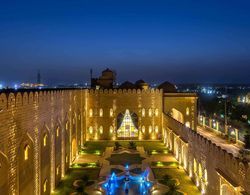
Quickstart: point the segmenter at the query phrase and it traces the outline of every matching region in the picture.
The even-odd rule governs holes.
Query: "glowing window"
[[[75,124],[75,119],[73,117],[73,124]]]
[[[152,110],[153,109],[149,108],[148,113],[149,117],[153,116],[152,115]]]
[[[113,128],[114,127],[110,126],[110,134],[114,133],[113,132]]]
[[[155,132],[158,133],[159,129],[158,130],[158,126],[155,126]]]
[[[149,133],[152,133],[152,126],[149,126]]]
[[[89,128],[89,133],[92,134],[93,132],[93,127],[91,125]]]
[[[44,134],[43,139],[43,146],[46,146],[47,144],[47,134]]]
[[[201,179],[202,175],[202,168],[200,163],[198,166],[199,170],[198,168],[198,174]]]
[[[100,134],[103,134],[103,126],[100,126],[99,129]]]
[[[113,117],[113,110],[114,109],[110,108],[110,117]]]
[[[142,117],[145,117],[145,110],[146,109],[142,108]]]
[[[99,116],[102,117],[103,117],[103,109],[100,109],[99,112]]]
[[[186,115],[188,116],[190,114],[190,110],[188,106],[186,109]]]
[[[91,109],[89,109],[89,117],[92,117],[93,115],[93,110]]]
[[[145,126],[142,126],[142,133],[145,133]]]
[[[66,122],[66,130],[68,130],[68,122]]]
[[[59,131],[59,126],[56,130],[56,136],[58,137],[60,132]]]
[[[185,124],[186,127],[190,128],[190,122],[188,120]]]
[[[158,109],[155,109],[155,116],[158,116],[159,114],[159,113]]]
[[[66,163],[68,163],[68,155],[66,155]]]
[[[204,173],[204,179],[206,183],[207,181],[207,170],[205,168]]]
[[[58,165],[56,169],[56,175],[59,175],[60,169],[60,165]]]
[[[123,116],[121,124],[118,130],[117,131],[117,136],[120,137],[138,137],[138,130],[135,125],[132,118],[129,110],[127,109],[125,112],[124,116]]]
[[[196,174],[197,170],[197,164],[195,158],[194,160],[194,171]]]
[[[81,115],[79,113],[78,118],[78,120],[81,120]]]
[[[43,192],[46,192],[47,190],[47,181],[48,183],[47,178],[44,182],[43,187]]]
[[[29,145],[26,145],[24,148],[24,160],[28,160],[29,154]]]

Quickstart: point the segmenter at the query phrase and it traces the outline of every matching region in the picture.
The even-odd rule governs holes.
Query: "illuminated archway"
[[[184,123],[184,118],[182,113],[178,110],[174,108],[172,108],[171,113],[172,117],[176,120],[182,123]]]
[[[76,140],[75,137],[72,141],[72,149],[71,147],[72,155],[72,161],[76,158],[77,148]]]
[[[118,115],[117,122],[118,126],[117,135],[118,138],[138,138],[139,134],[138,127],[137,128],[138,119],[137,115],[135,113],[131,113],[127,108],[125,112],[126,113],[121,113]]]
[[[33,142],[29,135],[27,133],[22,140],[22,141],[19,146],[18,159],[18,173],[19,191],[19,195],[35,194],[34,193],[35,180],[34,173],[34,149]]]

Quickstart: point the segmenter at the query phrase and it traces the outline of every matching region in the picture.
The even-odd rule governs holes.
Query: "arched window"
[[[152,133],[152,126],[149,126],[149,133]]]
[[[100,134],[103,134],[103,126],[100,126],[99,129]]]
[[[113,127],[111,125],[109,130],[110,132],[111,135],[113,132]]]
[[[66,122],[66,130],[68,130],[68,122]]]
[[[146,109],[142,108],[142,117],[145,117],[145,110]]]
[[[194,160],[194,173],[198,172],[197,171],[197,164],[195,158]]]
[[[188,106],[186,109],[186,115],[188,116],[190,114],[190,110]]]
[[[188,120],[185,124],[186,127],[190,128],[190,122]]]
[[[149,108],[148,113],[149,117],[153,116],[152,115],[152,110],[153,109]]]
[[[57,127],[56,132],[56,136],[58,137],[60,132],[59,129],[59,127]]]
[[[93,115],[93,110],[91,109],[89,109],[89,117],[92,117]]]
[[[59,175],[60,169],[60,165],[58,165],[56,169],[56,175]]]
[[[43,137],[43,146],[45,147],[47,144],[47,134],[45,133]]]
[[[28,160],[29,156],[29,145],[27,144],[24,148],[24,160]]]
[[[103,117],[103,111],[102,107],[99,111],[99,116],[102,117]]]
[[[93,132],[93,127],[91,125],[89,128],[89,133],[92,134]]]
[[[142,133],[145,133],[145,126],[142,126]]]
[[[68,162],[68,155],[66,155],[66,160],[65,160],[67,164]]]
[[[46,192],[47,190],[47,181],[48,183],[47,179],[46,179],[43,184],[43,192]]]
[[[206,183],[208,179],[207,176],[207,171],[208,170],[204,169],[204,179]]]
[[[155,116],[157,117],[159,114],[159,112],[157,108],[155,110]]]
[[[198,169],[198,175],[201,179],[202,175],[202,168],[200,163],[199,162]]]
[[[155,126],[155,133],[158,133],[159,129],[158,130],[158,126]]]
[[[113,117],[113,110],[114,109],[110,108],[110,117]]]

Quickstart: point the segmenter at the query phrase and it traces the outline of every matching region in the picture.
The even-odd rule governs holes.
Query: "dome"
[[[143,89],[148,89],[149,86],[148,83],[147,83],[143,80],[139,79],[141,80],[136,81],[135,84],[138,88]]]
[[[103,69],[102,73],[108,72],[112,72],[113,74],[113,71],[108,68],[104,70]]]
[[[157,87],[158,89],[162,89],[164,93],[176,93],[177,91],[176,87],[174,87],[176,86],[167,81],[166,81],[164,82]]]

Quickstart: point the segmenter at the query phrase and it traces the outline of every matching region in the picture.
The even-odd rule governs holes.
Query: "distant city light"
[[[3,89],[3,85],[1,83],[0,85],[0,89]]]
[[[18,89],[18,85],[16,83],[14,86],[15,91],[16,90]]]

